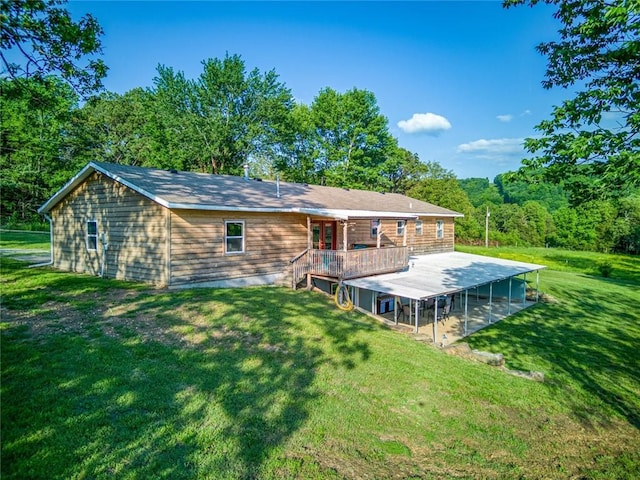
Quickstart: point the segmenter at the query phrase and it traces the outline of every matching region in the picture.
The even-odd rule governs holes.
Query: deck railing
[[[292,260],[294,285],[301,280],[308,273],[325,277],[346,279],[401,270],[408,265],[408,247],[386,247],[384,248],[372,248],[349,250],[307,250]]]

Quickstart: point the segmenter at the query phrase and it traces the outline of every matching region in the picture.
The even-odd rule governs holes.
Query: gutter
[[[50,227],[50,260],[47,262],[31,265],[27,268],[35,268],[49,266],[53,265],[53,221],[51,217],[47,214],[43,214],[45,218],[49,223]]]

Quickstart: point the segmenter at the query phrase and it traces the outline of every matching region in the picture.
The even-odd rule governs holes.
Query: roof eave
[[[98,168],[93,162],[90,162],[61,188],[36,211],[40,214],[45,214],[51,211],[52,208],[57,204],[70,192],[80,184]]]

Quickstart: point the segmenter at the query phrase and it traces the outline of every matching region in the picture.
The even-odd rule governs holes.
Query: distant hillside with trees
[[[531,184],[521,180],[509,180],[510,174],[497,175],[493,182],[485,178],[459,179],[458,183],[473,206],[473,219],[483,231],[482,237],[467,236],[462,232],[457,236],[460,243],[476,244],[484,242],[484,228],[487,209],[489,210],[489,239],[492,245],[546,246],[580,250],[629,253],[640,253],[640,189],[636,189],[626,196],[616,199],[601,199],[572,204],[570,195],[556,184],[546,183]]]

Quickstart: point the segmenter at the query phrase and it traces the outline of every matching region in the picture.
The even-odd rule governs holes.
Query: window
[[[244,253],[245,248],[244,235],[244,221],[225,221],[225,253],[232,254]]]
[[[439,239],[443,239],[444,237],[444,222],[441,220],[437,220],[436,223],[436,238]]]
[[[405,225],[406,225],[404,220],[398,220],[397,223],[397,235],[402,236],[400,235],[404,235],[405,229]]]
[[[416,220],[415,227],[415,234],[418,235],[423,235],[423,222],[420,220]]]
[[[371,238],[377,238],[378,234],[380,230],[380,220],[378,219],[376,220],[371,220]]]
[[[86,240],[87,250],[93,251],[97,250],[98,244],[98,229],[96,220],[88,220],[87,223],[86,236]]]

